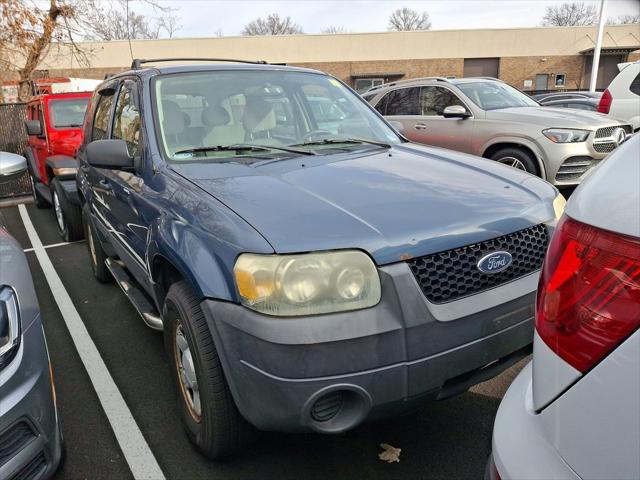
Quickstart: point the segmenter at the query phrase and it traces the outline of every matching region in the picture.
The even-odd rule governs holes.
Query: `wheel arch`
[[[496,152],[504,148],[516,148],[524,151],[533,157],[538,168],[538,175],[544,179],[546,178],[546,169],[542,159],[543,157],[541,152],[534,143],[522,138],[513,139],[509,138],[500,138],[498,139],[494,139],[483,147],[482,152],[482,158],[490,158]]]

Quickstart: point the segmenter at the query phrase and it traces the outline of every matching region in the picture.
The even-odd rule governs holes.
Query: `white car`
[[[627,63],[618,65],[620,71],[602,95],[598,107],[598,112],[604,113],[616,119],[623,121],[632,125],[634,131],[640,130],[640,61]]]
[[[640,479],[640,161],[640,135],[635,135],[606,159],[576,190],[555,230],[542,271],[538,290],[533,359],[516,378],[503,399],[496,417],[493,435],[493,451],[484,477],[491,480],[612,479]]]

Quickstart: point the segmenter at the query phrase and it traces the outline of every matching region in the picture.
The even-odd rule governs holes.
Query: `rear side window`
[[[140,114],[135,101],[135,83],[127,80],[123,85],[119,92],[114,115],[114,122],[112,134],[112,138],[126,141],[129,154],[136,157],[139,153],[140,121]]]
[[[99,99],[95,114],[91,136],[91,141],[107,139],[110,113],[114,98],[113,93],[106,95],[101,95]]]
[[[50,119],[54,128],[79,128],[82,126],[89,99],[85,98],[80,98],[78,99],[52,100],[49,104]]]
[[[442,116],[444,109],[448,106],[456,105],[465,106],[452,91],[442,87],[430,86],[421,87],[420,101],[421,115],[428,116]]]
[[[392,116],[407,115],[420,115],[419,100],[420,87],[413,87],[411,88],[407,88],[395,90],[387,94],[383,100],[380,103],[385,105],[385,110],[380,112],[384,115]]]
[[[630,86],[630,91],[636,95],[640,95],[640,73],[639,73],[632,82]]]

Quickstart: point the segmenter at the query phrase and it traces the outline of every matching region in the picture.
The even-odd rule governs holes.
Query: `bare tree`
[[[275,13],[263,18],[258,18],[248,23],[242,30],[242,35],[250,36],[261,35],[274,35],[297,34],[304,33],[299,25],[294,23],[289,16],[285,17],[281,17]]]
[[[182,25],[178,23],[178,17],[171,15],[163,15],[158,20],[158,26],[160,30],[166,32],[169,38],[173,38],[174,34],[182,28]]]
[[[607,20],[607,24],[612,25],[640,24],[640,14],[626,14],[624,15],[620,15],[616,18],[610,18]]]
[[[547,6],[542,21],[542,26],[583,26],[596,24],[598,20],[598,13],[596,7],[592,5],[587,5],[582,2],[574,2],[570,3],[564,3],[558,6]]]
[[[322,29],[321,33],[326,34],[335,34],[346,33],[349,31],[343,26],[336,26],[332,25]]]
[[[389,18],[388,30],[403,31],[428,30],[431,28],[431,23],[429,19],[429,14],[425,12],[420,13],[414,10],[404,7],[405,8],[398,9],[393,12]]]
[[[159,26],[128,10],[128,0],[0,0],[0,59],[4,60],[5,66],[16,73],[19,80],[19,96],[22,101],[30,97],[30,82],[36,69],[53,46],[65,46],[78,64],[88,65],[89,50],[76,43],[76,39],[99,38],[97,33],[109,25],[113,26],[110,38],[125,38],[128,30],[132,38],[158,37]],[[158,4],[158,0],[140,0],[163,12],[170,10]],[[116,15],[119,10],[123,15]]]

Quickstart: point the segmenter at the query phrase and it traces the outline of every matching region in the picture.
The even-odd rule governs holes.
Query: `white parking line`
[[[62,242],[54,244],[46,245],[43,246],[44,249],[54,248],[57,247],[69,245],[78,243],[82,243],[85,241],[83,240],[77,240],[79,241],[67,242]],[[32,252],[36,249],[32,248],[28,248],[23,250],[24,253]]]
[[[115,383],[62,282],[37,234],[24,205],[19,205],[19,212],[36,256],[39,262],[72,339],[91,381],[126,460],[135,479],[164,480],[165,477]]]

